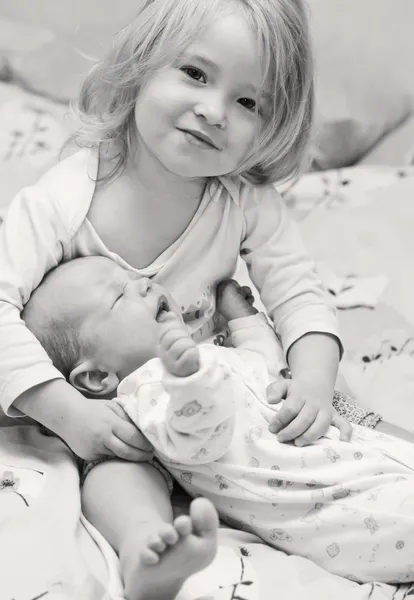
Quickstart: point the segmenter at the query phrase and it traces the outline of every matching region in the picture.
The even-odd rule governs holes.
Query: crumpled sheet
[[[0,563],[1,567],[0,600],[31,600],[43,598],[53,600],[121,600],[122,593],[116,557],[110,547],[80,515],[79,477],[75,462],[69,450],[56,438],[44,436],[36,426],[19,425],[15,422],[0,428]],[[221,528],[219,534],[219,548],[217,556],[210,567],[190,578],[176,600],[269,600],[273,597],[282,600],[403,600],[410,586],[401,585],[397,587],[383,584],[358,584],[328,573],[305,558],[289,556],[270,547],[249,533]]]

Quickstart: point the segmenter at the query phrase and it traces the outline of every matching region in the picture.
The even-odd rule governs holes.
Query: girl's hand
[[[332,395],[314,388],[304,381],[283,379],[272,383],[267,390],[269,404],[277,404],[285,399],[282,407],[269,425],[269,430],[277,435],[279,442],[294,441],[296,446],[301,446],[313,443],[327,432],[330,425],[337,427],[340,432],[340,440],[349,441],[352,434],[352,428],[349,422],[338,414],[332,406]]]
[[[88,461],[95,460],[107,456],[116,457],[126,460],[139,462],[151,460],[152,454],[152,446],[132,422],[121,406],[114,402],[103,400],[86,400],[76,408],[75,414],[71,415],[70,422],[65,430],[63,439],[75,454]]]

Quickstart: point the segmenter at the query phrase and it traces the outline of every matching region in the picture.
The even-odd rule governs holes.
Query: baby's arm
[[[91,459],[108,454],[136,460],[147,458],[148,454],[143,453],[134,446],[147,449],[147,443],[124,414],[114,412],[113,408],[97,402],[90,402],[68,384],[52,362],[38,341],[25,325],[20,315],[32,292],[40,283],[45,274],[64,260],[70,258],[70,248],[71,240],[68,223],[70,219],[65,217],[57,200],[51,198],[41,186],[25,189],[13,200],[0,231],[0,396],[2,409],[12,416],[28,415],[61,437],[75,453],[84,458]]]
[[[237,349],[247,350],[254,353],[267,368],[263,378],[263,385],[267,385],[266,382],[281,378],[284,369],[288,369],[284,357],[282,348],[273,328],[264,313],[260,313],[249,303],[253,298],[247,286],[242,287],[234,280],[228,279],[219,283],[217,287],[217,309],[227,321],[231,335],[232,346]]]
[[[196,346],[189,335],[186,327],[173,313],[169,313],[163,322],[160,343],[160,357],[164,367],[163,376],[146,381],[149,368],[145,368],[142,378],[135,383],[135,374],[130,381],[124,380],[118,388],[119,400],[125,410],[161,455],[169,460],[188,464],[216,460],[225,452],[232,437],[238,400],[242,398],[245,391],[241,376],[223,360],[223,350],[213,345]]]

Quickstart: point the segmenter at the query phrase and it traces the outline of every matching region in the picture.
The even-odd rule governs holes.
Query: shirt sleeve
[[[275,330],[282,343],[285,355],[293,343],[307,333],[314,332],[329,333],[336,337],[342,351],[338,333],[334,306],[317,275],[314,262],[310,259],[297,229],[276,189],[272,186],[254,188],[246,185],[241,192],[240,201],[245,223],[244,238],[241,244],[241,256],[245,260],[252,281],[259,291],[261,299],[275,326]]]
[[[225,453],[233,437],[237,408],[246,391],[240,374],[223,359],[223,350],[211,345],[202,345],[200,349],[200,368],[198,372],[188,377],[182,378],[165,373],[162,381],[157,384],[154,380],[150,383],[142,383],[138,380],[133,394],[122,383],[118,391],[118,400],[133,421],[152,444],[162,460],[167,460],[183,464],[201,464],[217,460]],[[148,368],[143,372],[148,376]],[[122,393],[123,386],[127,394]]]
[[[19,315],[32,292],[40,283],[45,273],[60,263],[64,257],[63,242],[68,236],[57,204],[39,187],[34,186],[21,191],[12,202],[0,231],[0,395],[2,409],[11,416],[22,415],[19,411],[11,407],[14,400],[21,394],[32,387],[46,381],[62,377],[59,371],[55,368],[41,345],[25,325]]]
[[[261,378],[265,387],[272,381],[281,377],[280,372],[288,366],[284,357],[280,342],[277,337],[273,328],[269,323],[265,313],[258,313],[256,314],[231,320],[228,323],[232,344],[235,349],[252,354],[256,357],[256,361],[249,360],[248,363],[253,365],[255,363],[255,370],[261,374]]]

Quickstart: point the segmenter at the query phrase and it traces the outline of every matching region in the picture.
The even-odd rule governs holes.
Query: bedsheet
[[[374,304],[368,307],[356,302],[345,309],[338,310],[340,329],[345,348],[341,371],[352,393],[361,404],[381,414],[392,423],[414,431],[414,172],[414,168],[358,167],[337,172],[327,172],[322,175],[307,175],[299,184],[309,192],[311,185],[306,186],[307,180],[317,188],[317,179],[324,179],[325,191],[319,194],[320,202],[311,203],[299,189],[291,189],[286,198],[297,216],[302,235],[317,264],[326,266],[339,277],[355,283],[360,279],[384,279],[386,285]],[[326,180],[331,180],[330,191],[326,194]]]
[[[30,600],[34,598],[84,598],[88,600],[97,600],[103,597],[106,583],[89,569],[83,554],[79,549],[88,540],[80,520],[80,500],[78,490],[78,475],[70,453],[58,439],[43,436],[35,426],[14,426],[0,428],[0,562],[1,566],[0,593],[2,600]]]

